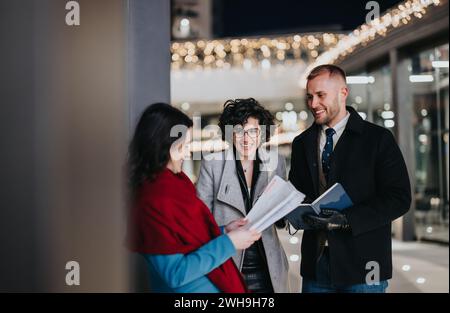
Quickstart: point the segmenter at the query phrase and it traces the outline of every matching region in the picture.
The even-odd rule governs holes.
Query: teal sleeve
[[[226,261],[236,253],[236,250],[228,235],[224,234],[212,240],[198,249],[188,254],[181,254],[161,255],[145,254],[144,256],[159,274],[161,279],[166,282],[169,287],[174,288],[178,288],[206,275]]]

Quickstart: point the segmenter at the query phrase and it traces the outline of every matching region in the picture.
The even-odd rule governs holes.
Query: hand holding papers
[[[323,209],[328,209],[337,211],[341,211],[353,205],[353,203],[348,195],[345,191],[341,184],[336,183],[326,191],[311,204],[303,204],[299,205],[297,209],[293,211],[289,214],[288,218],[295,228],[300,229],[310,229],[304,222],[303,217],[306,214],[319,215]]]
[[[345,191],[341,184],[336,183],[326,191],[319,197],[315,201],[310,204],[303,204],[300,206],[311,206],[315,213],[320,214],[322,208],[331,209],[340,211],[353,205],[352,201]]]
[[[280,177],[275,175],[250,211],[246,218],[248,220],[248,224],[246,227],[262,232],[266,229],[298,207],[300,203],[304,200],[305,195],[297,190],[290,182],[285,181]]]

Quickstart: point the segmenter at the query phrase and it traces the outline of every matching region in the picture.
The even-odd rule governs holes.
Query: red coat
[[[219,228],[207,206],[197,197],[194,185],[184,173],[175,174],[168,169],[164,169],[153,181],[144,183],[138,193],[135,204],[132,208],[131,220],[132,228],[129,244],[130,249],[135,252],[149,254],[175,254],[179,253],[186,254],[196,250],[213,239],[221,235]],[[246,292],[247,290],[242,276],[231,258],[220,266],[209,273],[208,277],[217,288],[223,292],[234,293]]]

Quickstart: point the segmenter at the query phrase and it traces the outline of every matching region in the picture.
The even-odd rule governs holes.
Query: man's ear
[[[343,86],[345,87],[341,87],[340,92],[340,96],[343,103],[346,103],[346,100],[349,94],[349,90],[347,86]]]

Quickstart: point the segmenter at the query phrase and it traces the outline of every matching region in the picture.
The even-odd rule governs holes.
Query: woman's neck
[[[256,158],[256,154],[252,155],[248,155],[238,154],[239,160],[243,163],[253,162]]]
[[[246,162],[251,162],[255,161],[257,157],[255,152],[254,154],[245,156],[244,155],[243,160]]]
[[[175,165],[171,161],[170,159],[166,166],[166,168],[170,170],[172,172],[176,174],[177,174],[177,169],[176,171]]]

